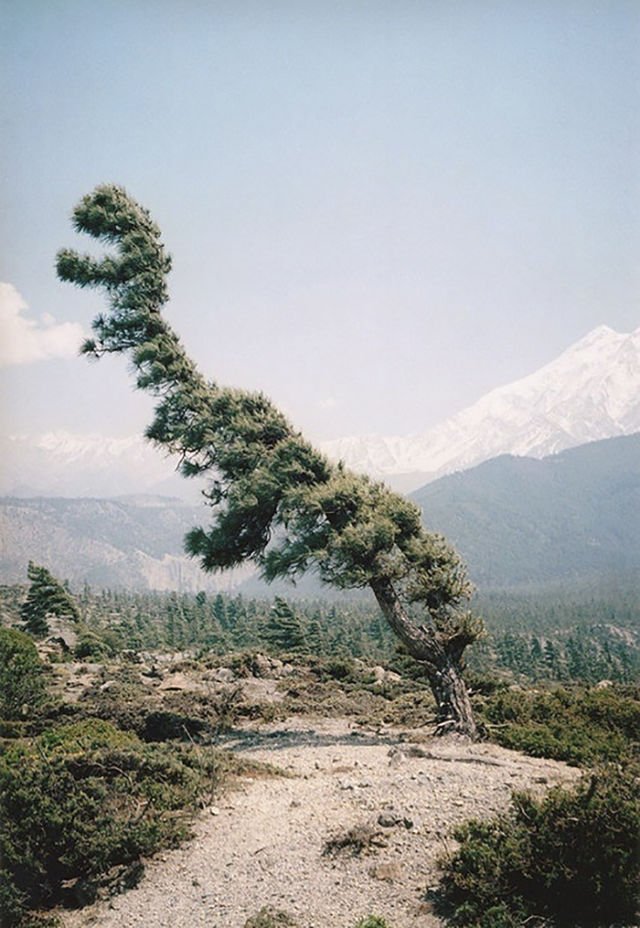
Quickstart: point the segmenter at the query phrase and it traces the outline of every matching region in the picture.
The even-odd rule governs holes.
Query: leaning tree
[[[477,731],[462,674],[462,652],[481,632],[481,623],[465,608],[471,588],[459,557],[442,537],[424,531],[417,506],[378,483],[334,464],[312,447],[263,394],[224,387],[203,377],[160,312],[168,297],[166,278],[172,264],[160,240],[160,232],[148,213],[119,186],[103,185],[82,199],[73,213],[74,228],[116,249],[100,259],[65,249],[57,255],[58,277],[82,287],[103,287],[110,309],[93,320],[94,337],[84,342],[83,353],[95,358],[112,353],[129,353],[138,387],[157,397],[154,417],[145,434],[149,440],[179,457],[178,469],[185,477],[206,474],[210,481],[203,493],[213,513],[210,526],[193,528],[184,539],[187,553],[198,558],[205,571],[223,570],[248,561],[255,563],[266,580],[295,577],[311,569],[326,583],[342,588],[371,588],[385,619],[413,657],[422,663],[439,708],[439,731],[455,730],[473,737]]]
[[[48,618],[53,617],[66,618],[77,623],[80,619],[80,614],[74,599],[61,583],[52,575],[48,569],[29,561],[27,574],[30,584],[27,596],[20,609],[20,615],[24,624],[24,630],[39,638],[45,637],[49,631]]]

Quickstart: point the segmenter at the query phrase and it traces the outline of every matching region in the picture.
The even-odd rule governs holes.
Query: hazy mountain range
[[[356,468],[408,488],[423,487],[413,495],[422,507],[427,528],[443,532],[457,546],[480,587],[504,587],[629,572],[640,568],[640,381],[640,329],[628,336],[601,326],[568,349],[559,358],[524,379],[492,391],[469,408],[426,433],[402,438],[360,437],[326,443],[324,451]],[[4,443],[1,491],[11,498],[0,499],[0,582],[24,581],[30,558],[77,585],[167,589],[258,589],[251,567],[222,576],[207,576],[182,553],[182,536],[194,525],[207,522],[208,514],[198,496],[198,484],[180,479],[167,459],[140,438],[116,439],[55,433],[34,438],[15,436]],[[304,583],[305,593],[319,591]]]
[[[442,533],[455,545],[468,566],[471,577],[479,588],[526,586],[591,578],[640,577],[640,434],[583,445],[540,460],[504,455],[465,471],[435,480],[410,496],[422,508],[424,524],[431,530]]]
[[[343,460],[355,469],[386,480],[406,493],[444,474],[462,470],[504,453],[539,458],[583,443],[640,431],[640,329],[627,336],[602,325],[569,348],[558,358],[531,375],[490,392],[473,405],[426,432],[402,437],[358,436],[325,442],[323,448],[330,457]],[[39,436],[15,435],[1,440],[0,494],[18,496],[109,496],[143,492],[175,495],[196,501],[198,485],[176,476],[173,463],[139,437],[109,438],[99,435],[76,435],[58,431]]]
[[[574,581],[608,579],[640,573],[640,434],[584,445],[541,460],[503,456],[468,470],[436,480],[412,495],[422,508],[426,527],[442,533],[454,543],[468,565],[471,577],[481,590]],[[182,537],[191,526],[207,523],[208,513],[204,505],[192,506],[175,499],[152,497],[134,497],[119,499],[0,499],[0,582],[25,582],[28,559],[47,565],[58,576],[70,579],[76,588],[86,581],[95,587],[124,587],[137,589],[218,590],[243,590],[255,596],[265,592],[249,566],[223,575],[206,575],[182,553]],[[323,588],[305,580],[300,592],[318,596]]]
[[[118,499],[64,498],[0,498],[0,582],[25,582],[28,561],[33,560],[50,568],[57,577],[68,579],[76,589],[86,583],[96,588],[120,588],[196,591],[200,589],[231,591],[253,572],[250,567],[220,575],[205,575],[196,563],[184,555],[182,543],[185,533],[196,524],[206,523],[208,514],[204,506],[191,506],[178,499],[149,496],[132,496]]]
[[[146,493],[172,495],[196,500],[198,488],[196,482],[185,480],[175,473],[174,463],[140,436],[111,438],[98,434],[79,435],[60,430],[38,435],[16,435],[0,438],[0,451],[3,463],[0,473],[0,493],[18,497],[55,496],[82,497],[106,497]]]

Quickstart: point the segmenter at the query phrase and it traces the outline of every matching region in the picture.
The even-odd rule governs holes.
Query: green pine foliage
[[[497,674],[503,682],[554,684],[611,682],[627,684],[640,680],[640,638],[636,626],[638,599],[627,589],[615,590],[597,600],[565,592],[552,599],[547,595],[501,594],[483,598],[483,610],[488,632],[468,654],[466,675],[474,690],[485,688],[489,676]],[[75,657],[87,660],[104,660],[124,650],[185,649],[209,650],[219,655],[244,648],[256,650],[266,647],[265,631],[272,617],[273,600],[257,599],[238,594],[135,592],[120,590],[93,591],[87,586],[76,597],[84,622],[79,625]],[[328,657],[349,655],[389,665],[410,674],[415,662],[397,657],[396,639],[372,598],[343,598],[336,602],[312,599],[282,600],[296,614],[309,654]],[[0,607],[13,622],[20,621],[20,606],[25,597],[24,587],[0,586]],[[529,620],[534,631],[526,631]]]
[[[0,720],[21,720],[36,712],[44,705],[46,698],[43,667],[32,638],[19,630],[0,628]]]
[[[587,765],[605,761],[618,762],[632,759],[640,741],[640,691],[638,687],[612,687],[602,689],[578,687],[535,691],[526,691],[520,688],[496,691],[479,709],[493,739],[504,746],[532,755],[562,760],[575,765]]]
[[[476,597],[475,608],[484,616],[488,635],[469,653],[469,666],[476,672],[489,672],[494,669],[505,670],[516,680],[567,683],[574,681],[594,683],[604,680],[630,684],[640,678],[640,632],[637,619],[640,608],[640,598],[637,584],[615,580],[608,584],[574,584],[536,590],[484,593]]]
[[[639,768],[610,766],[585,777],[575,790],[555,788],[543,800],[524,794],[514,795],[509,813],[488,822],[470,821],[454,833],[461,847],[443,861],[444,873],[438,896],[439,907],[448,924],[462,928],[519,928],[528,924],[552,925],[558,928],[606,928],[614,924],[631,924],[638,915],[640,868],[638,840],[640,833],[640,792],[638,788]]]
[[[276,652],[289,652],[301,654],[308,652],[308,648],[301,621],[292,607],[281,597],[276,597],[267,622],[264,627],[263,636],[270,649]]]
[[[45,567],[37,565],[30,561],[28,567],[28,577],[30,584],[27,597],[20,610],[25,630],[36,637],[41,638],[47,635],[49,629],[47,618],[53,616],[68,618],[76,623],[80,617],[77,605],[72,597],[64,587]]]

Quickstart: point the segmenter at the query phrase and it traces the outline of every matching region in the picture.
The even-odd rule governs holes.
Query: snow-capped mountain
[[[494,390],[466,409],[428,431],[403,437],[360,436],[324,442],[323,449],[334,460],[342,459],[353,469],[376,476],[407,492],[443,475],[473,466],[503,453],[539,458],[584,443],[640,431],[640,328],[629,336],[601,325],[564,352],[561,356],[526,378]],[[110,438],[100,435],[78,435],[57,431],[38,436],[12,436],[0,440],[0,495],[27,496],[109,496],[136,493],[161,493],[197,500],[200,482],[183,480],[175,472],[175,460],[168,458],[141,437]]]
[[[556,359],[527,377],[492,391],[468,408],[426,432],[403,437],[363,436],[343,438],[324,443],[323,450],[334,460],[340,459],[355,470],[388,480],[401,489],[409,490],[445,474],[464,469],[505,453],[538,458],[589,442],[640,431],[640,328],[631,334],[618,333],[606,326],[600,326],[570,347]]]
[[[0,473],[0,494],[16,496],[95,496],[99,497],[148,492],[185,495],[185,482],[175,472],[175,463],[139,436],[113,438],[98,434],[77,435],[64,431],[53,431],[38,436],[24,435],[12,435],[0,439],[0,451],[3,463]]]

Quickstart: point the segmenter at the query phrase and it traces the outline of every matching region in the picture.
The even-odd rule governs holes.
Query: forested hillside
[[[470,470],[442,478],[411,495],[421,507],[427,528],[444,533],[458,548],[478,588],[484,589],[544,584],[559,580],[599,578],[638,573],[640,560],[640,434],[591,443],[541,460],[502,456]]]
[[[601,585],[638,574],[640,560],[640,434],[593,443],[541,460],[504,456],[470,470],[438,480],[413,494],[428,528],[441,532],[453,541],[468,565],[471,577],[480,590],[593,580]],[[7,498],[0,500],[0,582],[21,582],[30,558],[46,565],[79,587],[85,582],[95,587],[172,590],[183,592],[240,590],[254,596],[267,595],[267,588],[248,567],[220,574],[206,574],[183,554],[183,535],[203,519],[204,507],[166,497],[136,496],[115,499]],[[331,591],[311,578],[303,578],[298,592],[285,583],[273,589],[281,595],[330,596]]]
[[[315,599],[287,601],[279,597],[273,600],[226,594],[137,593],[84,588],[76,597],[84,625],[77,645],[78,657],[101,659],[129,650],[157,650],[207,652],[223,655],[232,652],[293,652],[341,661],[355,657],[405,668],[410,666],[372,599],[333,601]],[[554,590],[544,594],[495,593],[476,597],[473,607],[485,620],[487,634],[468,652],[467,669],[472,674],[498,673],[508,679],[525,681],[592,682],[603,680],[634,682],[640,675],[640,599],[636,587],[613,587],[599,592],[590,589]],[[5,625],[20,625],[20,606],[27,596],[25,586],[0,586],[0,621]]]

